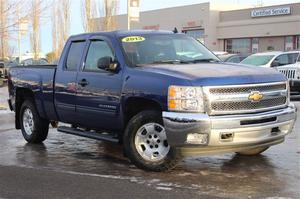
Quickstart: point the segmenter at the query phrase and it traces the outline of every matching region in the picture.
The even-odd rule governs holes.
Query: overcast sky
[[[222,3],[227,2],[225,3],[236,5],[234,6],[249,7],[253,7],[258,4],[262,2],[264,6],[283,4],[292,3],[296,3],[300,2],[300,0],[240,0],[214,0],[208,1],[210,0],[140,0],[140,7],[141,11],[152,10],[163,8],[179,6],[186,5],[201,3],[206,2],[211,2],[215,4]],[[81,24],[81,0],[71,0],[71,25],[70,34],[78,34],[84,32]],[[52,47],[51,32],[51,22],[46,22],[43,26],[41,32],[41,44],[42,52],[46,53],[51,51]],[[127,12],[127,0],[120,0],[119,10],[119,14],[123,14]],[[22,41],[22,53],[27,52],[25,51],[30,51],[29,40],[24,37]]]

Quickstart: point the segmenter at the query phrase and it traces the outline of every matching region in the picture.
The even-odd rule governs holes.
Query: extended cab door
[[[79,71],[77,80],[78,86],[76,104],[77,115],[79,119],[78,124],[90,128],[95,128],[101,130],[109,129],[110,130],[116,130],[120,128],[120,120],[119,115],[121,90],[122,86],[122,71],[120,65],[118,70],[113,72],[100,69],[97,67],[97,63],[100,58],[108,56],[112,57],[113,60],[116,60],[116,56],[109,40],[104,37],[95,37],[97,38],[89,39],[88,46],[84,60],[84,65],[81,71]]]
[[[56,108],[60,121],[73,124],[76,124],[76,119],[75,115],[76,109],[76,95],[77,89],[76,80],[78,69],[80,65],[84,50],[86,42],[85,40],[76,40],[70,41],[65,45],[67,46],[62,55],[64,59],[60,60],[59,67],[56,73],[55,86],[55,104]]]

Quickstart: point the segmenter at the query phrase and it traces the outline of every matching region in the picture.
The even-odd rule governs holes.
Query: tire
[[[124,148],[126,156],[139,168],[144,170],[151,171],[159,172],[169,170],[175,167],[179,161],[180,161],[181,157],[175,148],[168,146],[167,139],[163,125],[162,117],[160,112],[156,111],[147,110],[139,113],[132,118],[129,122],[126,128],[123,139]]]
[[[21,130],[24,138],[28,143],[41,143],[46,139],[48,135],[49,125],[49,121],[46,120],[41,118],[38,113],[35,106],[32,101],[33,100],[26,100],[22,105],[20,111],[20,118],[19,118],[21,126]]]
[[[258,155],[267,150],[269,147],[258,147],[260,148],[255,148],[250,150],[237,152],[237,154],[244,156],[253,156]]]

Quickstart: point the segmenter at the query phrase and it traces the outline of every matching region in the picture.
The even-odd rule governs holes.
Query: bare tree
[[[93,23],[93,18],[96,18],[98,15],[97,4],[95,0],[83,0],[81,1],[82,17],[83,27],[86,33],[87,32],[93,32],[97,30],[97,27],[95,23]]]
[[[52,27],[53,47],[53,55],[54,59],[58,59],[65,43],[69,36],[70,22],[70,0],[61,0],[58,2],[57,0],[53,0],[52,17]]]
[[[6,51],[8,46],[7,41],[7,29],[6,31],[7,23],[7,13],[6,8],[7,10],[7,4],[6,0],[0,0],[0,28],[1,36],[0,40],[1,50],[1,58],[3,59],[5,58],[7,53]]]
[[[20,13],[18,9],[24,10],[28,10],[28,3],[27,1],[17,0],[0,0],[0,56],[2,59],[7,57],[10,53],[12,53],[9,49],[9,45],[8,45],[11,39],[15,39],[13,33],[19,31],[19,25],[21,21],[25,21],[23,20],[29,17],[29,12],[24,12]]]
[[[41,5],[42,1],[40,0],[32,0],[31,11],[32,12],[31,16],[31,20],[32,30],[30,39],[31,43],[32,50],[34,57],[34,59],[38,59],[39,58],[40,48],[40,25],[41,9]]]
[[[117,27],[117,23],[116,16],[118,11],[119,1],[117,0],[103,0],[103,8],[104,15],[102,23],[102,29],[105,31],[111,31],[116,29]]]

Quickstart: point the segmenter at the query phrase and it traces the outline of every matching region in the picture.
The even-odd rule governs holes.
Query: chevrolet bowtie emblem
[[[248,97],[248,99],[252,102],[258,102],[263,99],[263,94],[262,94],[258,91],[255,91],[251,92],[251,93]]]

